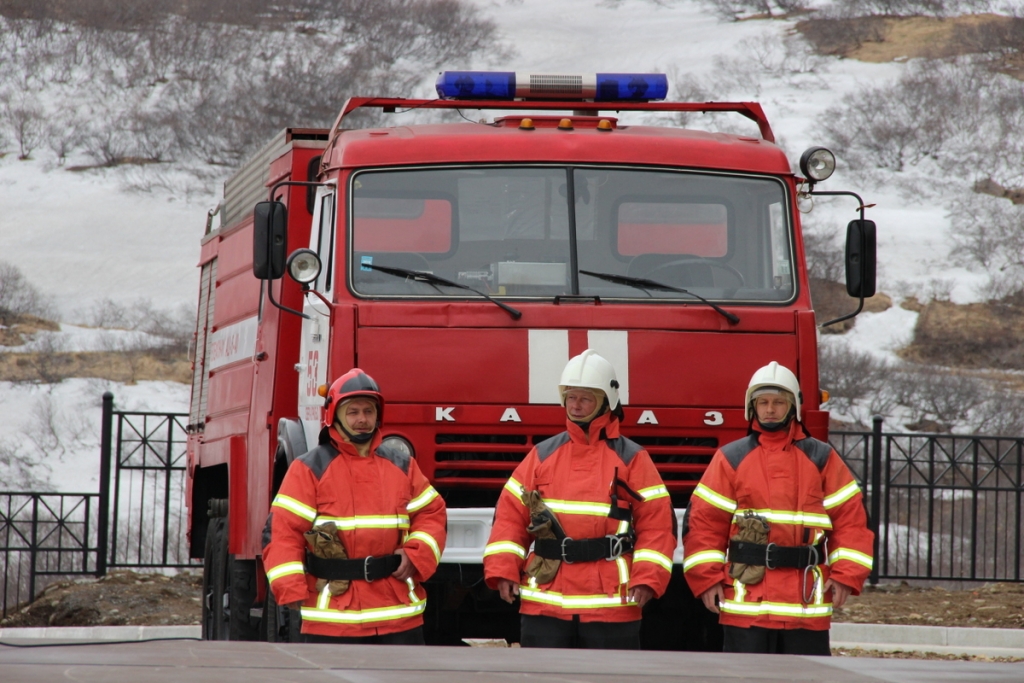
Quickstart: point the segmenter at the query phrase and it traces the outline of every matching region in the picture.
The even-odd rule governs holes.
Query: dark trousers
[[[314,634],[303,634],[303,640],[307,643],[342,644],[371,644],[394,645],[425,645],[424,635],[422,625],[405,631],[379,635],[360,637],[327,636]]]
[[[758,627],[749,627],[723,626],[724,640],[723,652],[810,655],[831,656],[828,630],[816,631],[801,629],[773,629]]]
[[[581,622],[578,615],[574,615],[571,620],[543,616],[521,615],[521,647],[557,648],[610,649],[640,650],[640,620],[628,622]]]

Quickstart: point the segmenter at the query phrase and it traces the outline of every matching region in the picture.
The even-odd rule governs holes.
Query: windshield
[[[369,171],[353,177],[350,210],[352,260],[351,285],[356,294],[371,296],[468,296],[465,290],[435,281],[416,280],[370,266],[426,272],[496,297],[530,298],[575,295],[613,299],[694,299],[690,294],[716,301],[784,302],[794,297],[791,234],[783,182],[772,178],[640,169],[525,167]],[[661,288],[630,282],[630,278],[664,284]]]

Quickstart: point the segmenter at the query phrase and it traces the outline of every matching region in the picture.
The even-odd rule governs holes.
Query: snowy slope
[[[714,99],[761,101],[781,145],[794,162],[805,148],[822,142],[815,138],[816,121],[846,93],[896,77],[905,64],[868,64],[847,60],[822,60],[814,74],[793,74],[778,66],[779,54],[755,62],[751,56],[767,37],[777,44],[793,31],[794,21],[721,22],[694,1],[600,0],[474,0],[498,25],[501,38],[517,52],[510,64],[453,64],[448,68],[557,72],[656,71],[689,76],[721,91]],[[0,159],[0,259],[18,265],[29,281],[58,302],[64,322],[85,322],[90,305],[106,297],[125,305],[143,298],[161,309],[192,303],[197,289],[197,263],[207,210],[217,205],[221,182],[211,183],[207,192],[175,192],[159,186],[186,186],[173,169],[141,169],[71,172],[55,166],[44,148],[30,161],[19,161],[13,153]],[[853,189],[874,206],[867,215],[878,223],[879,289],[891,292],[925,292],[935,277],[954,279],[953,299],[962,302],[977,298],[978,276],[948,265],[947,218],[934,202],[908,200],[893,189],[858,187],[844,176],[841,158],[839,172],[820,189]],[[91,487],[98,454],[99,398],[107,384],[77,379],[54,387],[0,385],[0,481],[16,481],[20,475],[4,471],[3,452],[40,450],[25,435],[36,430],[46,405],[58,408],[59,456],[48,455],[39,471],[63,491]],[[845,342],[887,356],[911,334],[915,314],[896,308],[881,314],[864,314]],[[134,387],[112,387],[120,407],[186,411],[188,398],[187,386],[144,382]],[[811,216],[816,223],[834,227],[837,238],[856,215],[852,202],[819,201]],[[148,191],[124,191],[126,174],[166,180]],[[82,330],[68,329],[71,347],[84,348],[100,344]],[[414,96],[431,96],[435,74],[428,73]],[[721,64],[732,65],[726,78]]]

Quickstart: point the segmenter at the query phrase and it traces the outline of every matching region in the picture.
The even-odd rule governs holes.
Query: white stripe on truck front
[[[558,382],[562,372],[569,359],[569,330],[534,330],[529,331],[529,403],[534,404],[559,404]],[[607,359],[614,366],[619,384],[619,395],[623,406],[629,403],[628,331],[592,330],[588,332],[588,347]]]

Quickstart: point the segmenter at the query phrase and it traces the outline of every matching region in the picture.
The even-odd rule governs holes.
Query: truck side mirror
[[[287,209],[283,203],[275,201],[264,201],[256,204],[254,211],[253,250],[253,272],[256,278],[269,280],[280,279],[285,273],[287,242],[286,228],[287,222]]]
[[[876,290],[876,226],[872,220],[852,220],[848,225],[846,245],[846,286],[849,297],[868,298],[874,295]]]

